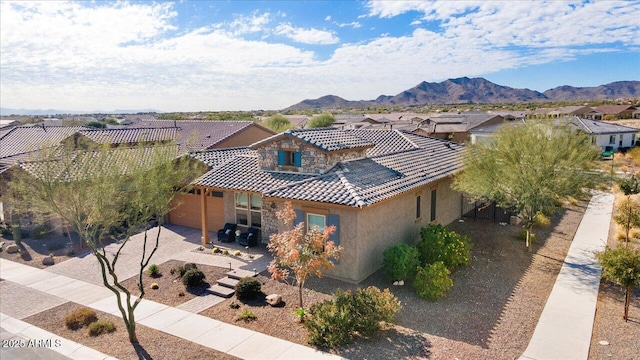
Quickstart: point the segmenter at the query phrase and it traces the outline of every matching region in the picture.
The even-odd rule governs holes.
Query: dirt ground
[[[178,273],[171,275],[170,270],[181,266],[186,262],[175,260],[171,260],[158,265],[160,276],[153,278],[146,271],[143,275],[143,283],[145,287],[145,299],[153,301],[170,306],[177,306],[198,296],[204,295],[207,288],[221,278],[225,277],[229,269],[219,267],[197,264],[198,268],[203,271],[205,275],[205,279],[202,285],[195,288],[187,289],[180,278]],[[137,284],[139,278],[135,276],[122,282],[123,285],[136,296],[140,294]],[[155,290],[150,288],[152,283],[157,283],[160,287]]]
[[[24,321],[28,322],[64,338],[83,344],[110,356],[120,359],[182,359],[186,360],[197,359],[236,359],[235,357],[222,353],[139,324],[136,325],[136,333],[140,344],[135,348],[128,340],[128,334],[122,320],[115,316],[97,311],[98,320],[108,320],[113,322],[117,328],[115,332],[94,337],[88,335],[86,327],[75,331],[66,328],[64,318],[83,306],[69,302],[57,307],[24,319]]]
[[[64,261],[74,256],[78,256],[90,253],[86,246],[83,247],[80,241],[76,236],[70,239],[66,236],[49,233],[40,239],[35,239],[31,237],[24,237],[21,242],[20,253],[8,254],[5,250],[9,245],[16,244],[11,236],[1,236],[0,242],[4,242],[3,250],[0,254],[0,258],[6,259],[42,269],[48,267],[42,264],[43,258],[53,254],[55,263]]]

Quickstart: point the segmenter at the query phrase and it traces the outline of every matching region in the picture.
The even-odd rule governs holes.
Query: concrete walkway
[[[554,286],[539,320],[531,340],[525,352],[520,359],[527,360],[531,359],[540,360],[546,359],[583,360],[588,358],[600,281],[601,269],[596,263],[594,252],[603,250],[607,242],[614,200],[614,194],[595,192],[579,226]]]
[[[242,359],[341,359],[340,357],[243,328],[225,323],[180,309],[143,299],[136,310],[136,322],[149,327]],[[0,258],[0,276],[7,281],[69,301],[75,302],[94,309],[119,316],[114,293],[103,287],[70,277],[39,269]],[[1,324],[4,328],[4,319]]]

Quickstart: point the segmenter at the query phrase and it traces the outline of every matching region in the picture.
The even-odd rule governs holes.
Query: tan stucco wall
[[[243,146],[247,146],[259,141],[268,138],[276,133],[271,132],[256,125],[252,125],[247,128],[235,134],[211,147],[213,149],[230,148]]]

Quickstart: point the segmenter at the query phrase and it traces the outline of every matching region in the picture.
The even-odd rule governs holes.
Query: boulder
[[[266,301],[269,305],[274,306],[275,306],[281,303],[282,301],[282,295],[276,294],[271,294],[266,297]]]
[[[47,256],[42,259],[42,264],[48,266],[54,265],[55,263],[55,261],[53,257],[51,256]]]
[[[17,253],[19,249],[18,245],[12,244],[8,246],[7,245],[6,252],[10,254]]]

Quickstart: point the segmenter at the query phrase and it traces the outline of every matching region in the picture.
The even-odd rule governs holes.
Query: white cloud
[[[304,28],[294,27],[288,23],[281,23],[274,30],[275,34],[284,36],[300,43],[325,45],[338,43],[340,40],[333,31],[320,30],[311,28]]]
[[[325,21],[330,21],[332,17],[329,15],[328,14],[325,18]]]
[[[270,13],[266,12],[261,15],[258,11],[254,11],[250,16],[239,16],[234,19],[229,25],[230,28],[233,35],[240,35],[252,33],[262,32],[266,30],[266,27],[270,21]]]
[[[339,27],[350,27],[356,29],[361,27],[362,26],[361,23],[357,22],[343,23],[336,23],[338,22],[334,23]]]
[[[418,20],[415,20],[411,22],[410,25],[413,26],[418,26],[422,24],[422,21]]]

